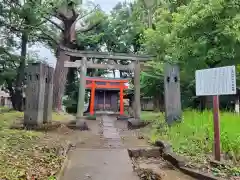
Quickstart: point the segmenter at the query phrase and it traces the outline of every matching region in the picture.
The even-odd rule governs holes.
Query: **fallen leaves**
[[[63,160],[63,156],[59,156],[58,152],[61,146],[61,141],[57,137],[61,135],[61,131],[57,131],[56,133],[49,134],[45,132],[41,132],[21,130],[11,129],[9,128],[12,123],[23,116],[23,113],[11,111],[9,112],[0,114],[0,180],[5,180],[56,180],[55,176],[61,167],[61,164]]]

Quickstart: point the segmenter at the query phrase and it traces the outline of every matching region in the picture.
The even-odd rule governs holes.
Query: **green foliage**
[[[144,25],[143,23],[142,25],[141,19],[137,16],[138,11],[135,10],[140,7],[139,6],[136,1],[135,3],[131,4],[132,3],[118,3],[113,10],[109,18],[104,38],[107,46],[107,50],[111,52],[122,52],[120,53],[137,52],[140,48],[140,44],[139,39],[143,31]]]
[[[153,122],[157,120],[155,119],[160,119],[161,117],[161,120],[164,115],[165,114],[162,114],[151,111],[145,111],[141,113],[141,120],[148,122]]]
[[[52,16],[54,9],[58,8],[61,1],[56,1],[56,3],[52,3],[55,1],[28,1],[14,1],[10,2],[4,0],[0,7],[0,35],[1,44],[0,51],[0,85],[5,85],[6,89],[9,91],[13,101],[13,107],[16,109],[21,110],[22,105],[22,91],[24,84],[24,74],[27,64],[32,60],[36,60],[36,58],[32,56],[28,56],[28,46],[40,39],[40,33],[43,27],[45,27],[46,23]],[[16,51],[20,50],[20,54],[19,56]]]
[[[207,111],[201,112],[188,110],[183,113],[183,123],[178,123],[170,127],[166,126],[164,122],[164,116],[160,114],[154,113],[145,112],[141,115],[147,120],[151,120],[155,117],[152,128],[150,138],[153,143],[158,139],[167,141],[171,143],[175,152],[182,155],[186,156],[190,158],[191,162],[196,163],[200,162],[205,163],[208,158],[208,155],[213,152],[213,136],[214,138],[213,129],[213,119],[212,112]],[[239,166],[240,160],[240,132],[238,127],[239,123],[239,116],[236,114],[225,112],[221,112],[220,117],[220,122],[221,132],[220,136],[221,140],[221,146],[222,152],[226,160],[231,160],[231,164],[235,166]],[[235,173],[236,171],[228,170],[226,173]]]
[[[195,94],[195,83],[194,74],[197,69],[200,69],[216,67],[228,65],[238,65],[240,61],[239,60],[239,41],[240,23],[239,18],[240,6],[237,1],[219,0],[209,0],[203,1],[193,0],[188,2],[178,3],[178,7],[173,10],[170,8],[174,3],[167,6],[161,6],[155,9],[154,18],[155,29],[147,29],[144,33],[144,37],[142,41],[144,49],[151,54],[156,55],[155,63],[164,62],[174,62],[180,64],[181,74],[181,79],[182,97],[184,101],[184,106],[195,106],[193,102]],[[161,78],[157,78],[151,78],[151,81],[155,81],[156,85]],[[237,78],[239,83],[239,73]]]
[[[149,71],[141,72],[141,89],[142,95],[149,97],[154,97],[158,95],[163,94],[163,88],[164,90],[163,84],[164,86],[163,69],[163,63],[156,62],[152,62],[147,64],[151,66],[151,71]]]

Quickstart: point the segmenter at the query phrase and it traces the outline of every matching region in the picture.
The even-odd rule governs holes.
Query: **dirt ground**
[[[92,120],[86,120],[87,123],[90,129],[90,131],[76,131],[75,134],[80,137],[77,140],[76,147],[81,148],[101,149],[107,147],[103,144],[105,140],[100,129],[98,127],[102,125],[98,117],[96,121]],[[142,130],[128,130],[127,125],[127,121],[118,121],[116,119],[114,123],[121,138],[121,143],[124,145],[120,148],[128,149],[126,148],[141,147],[148,147],[149,145],[146,139],[145,140],[142,134]],[[71,136],[75,136],[73,133]],[[76,138],[75,141],[76,143]]]

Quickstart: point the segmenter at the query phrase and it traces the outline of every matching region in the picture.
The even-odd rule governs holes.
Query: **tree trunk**
[[[59,48],[57,54],[57,61],[54,74],[53,96],[53,110],[58,111],[62,111],[62,97],[64,94],[66,81],[67,81],[68,68],[64,68],[64,62],[66,61],[70,61],[70,56],[65,55],[64,51]],[[76,40],[75,35],[75,29],[76,17],[72,18],[74,19],[66,19],[64,22],[64,27],[63,38],[60,44],[69,48],[74,48],[74,44],[71,42],[74,42]]]
[[[65,53],[61,50],[58,51],[57,61],[54,74],[54,78],[53,95],[53,109],[56,111],[62,111],[62,97],[64,94],[65,86],[67,78],[68,70],[68,68],[64,68],[64,62],[66,61],[70,61],[70,57],[65,55]]]
[[[157,93],[154,97],[153,101],[154,107],[154,111],[159,112],[160,110],[160,106],[161,96],[160,92],[159,94]]]
[[[7,86],[8,92],[9,90],[10,97],[12,104],[13,109],[17,110],[15,109],[17,109],[15,101],[15,94],[13,88],[13,80],[6,80]]]
[[[123,71],[119,70],[120,76],[121,79],[123,76]]]
[[[27,47],[28,41],[28,35],[26,31],[24,31],[23,33],[22,31],[21,44],[21,55],[20,64],[17,71],[16,83],[15,92],[13,90],[11,95],[12,101],[13,107],[14,109],[19,111],[23,111],[23,86],[25,74],[26,62]],[[9,93],[11,94],[11,92]]]
[[[113,73],[114,78],[116,78],[116,72],[114,68]]]

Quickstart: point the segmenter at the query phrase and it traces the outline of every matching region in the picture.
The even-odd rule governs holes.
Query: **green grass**
[[[11,109],[7,107],[1,106],[0,107],[0,113],[8,112],[12,110]]]
[[[65,113],[59,113],[53,112],[52,115],[52,120],[57,121],[62,121],[67,120],[65,121],[75,119],[72,115]]]
[[[164,115],[164,114],[151,111],[145,111],[141,113],[141,120],[147,121],[150,122],[154,122],[152,121],[163,119],[161,117],[165,116]]]
[[[61,164],[62,159],[58,157],[56,153],[56,149],[47,147],[49,146],[41,142],[41,139],[44,139],[44,132],[31,131],[23,130],[15,130],[9,128],[16,119],[23,118],[23,113],[14,111],[8,111],[10,112],[0,113],[0,179],[15,180],[21,180],[30,179],[29,175],[34,173],[36,178],[45,180],[50,175],[55,173],[56,169],[59,169]],[[53,113],[53,119],[58,121],[63,120],[70,117],[66,114],[61,114]],[[54,145],[54,142],[49,142]]]
[[[205,161],[207,157],[212,154],[213,150],[213,136],[214,138],[213,129],[213,117],[212,112],[206,111],[202,112],[194,111],[185,111],[183,114],[183,119],[182,123],[177,123],[170,127],[166,126],[164,122],[164,115],[159,113],[149,112],[142,112],[142,119],[149,121],[153,121],[152,129],[150,135],[150,139],[152,143],[159,139],[167,141],[171,143],[174,150],[176,153],[190,157],[194,161]],[[238,166],[240,165],[240,117],[236,114],[228,112],[222,112],[220,115],[220,124],[221,132],[220,136],[221,140],[221,150],[224,155],[229,157],[232,163]]]

